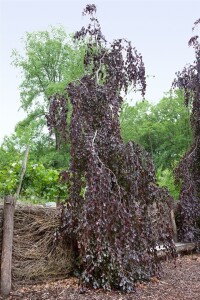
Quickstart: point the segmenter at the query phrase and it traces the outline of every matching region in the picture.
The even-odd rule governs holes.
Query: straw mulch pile
[[[68,241],[61,240],[56,242],[55,239],[55,233],[60,224],[59,213],[57,209],[34,206],[20,206],[18,205],[15,210],[14,225],[13,255],[12,268],[12,273],[14,286],[24,284],[31,284],[45,281],[50,279],[54,279],[52,280],[67,278],[71,271],[74,258]],[[0,223],[2,218],[2,212],[0,212]],[[0,236],[0,245],[2,240]]]

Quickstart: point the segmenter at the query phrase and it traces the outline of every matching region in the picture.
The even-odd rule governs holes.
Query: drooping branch
[[[200,138],[199,140],[200,132],[200,57],[200,47],[199,36],[197,35],[190,39],[189,45],[194,48],[196,59],[193,64],[184,68],[182,72],[177,72],[177,77],[173,84],[175,88],[183,89],[184,93],[186,107],[190,104],[192,105],[191,120],[191,124],[193,135],[193,144],[191,148],[182,159],[175,171],[177,182],[181,182],[181,188],[178,219],[179,235],[182,241],[200,242],[200,228],[199,224],[200,218],[200,184],[199,180],[200,176]],[[194,29],[199,24],[199,20],[196,20]]]
[[[47,125],[51,134],[53,133],[55,134],[56,142],[56,148],[58,151],[61,147],[62,143],[66,144],[67,140],[68,127],[67,124],[68,102],[66,95],[62,95],[56,94],[52,96],[49,98],[50,102],[49,112],[46,116],[47,121]]]

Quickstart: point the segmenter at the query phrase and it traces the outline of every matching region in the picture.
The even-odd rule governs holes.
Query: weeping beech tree
[[[175,80],[173,84],[175,88],[181,89],[184,91],[185,103],[186,106],[192,105],[191,120],[191,124],[193,135],[193,144],[191,148],[182,159],[175,171],[176,179],[177,182],[181,182],[181,187],[178,220],[178,233],[181,240],[184,241],[200,242],[200,47],[199,36],[197,35],[191,38],[188,44],[194,48],[196,58],[193,64],[185,67],[182,72],[178,72]],[[200,18],[195,22],[193,30],[200,24]]]
[[[75,39],[84,40],[87,45],[84,61],[85,67],[85,75],[79,80],[68,85],[67,90],[72,106],[72,112],[70,128],[71,160],[69,172],[62,173],[62,177],[67,181],[69,192],[69,198],[62,211],[62,225],[58,235],[70,237],[78,257],[76,266],[80,272],[81,283],[96,288],[102,287],[106,289],[121,289],[125,291],[133,291],[136,280],[148,280],[151,276],[160,275],[160,266],[156,246],[162,244],[172,256],[175,252],[174,246],[171,236],[171,227],[167,218],[162,217],[168,213],[171,200],[166,190],[159,188],[156,183],[154,166],[149,154],[133,142],[123,143],[120,133],[119,113],[123,100],[120,94],[123,89],[125,93],[130,85],[141,90],[144,97],[146,86],[145,70],[142,57],[135,48],[132,48],[131,43],[123,39],[115,40],[112,44],[108,44],[101,32],[100,24],[94,16],[96,12],[96,5],[87,5],[83,14],[89,14],[91,22],[87,28],[83,28],[75,34]]]

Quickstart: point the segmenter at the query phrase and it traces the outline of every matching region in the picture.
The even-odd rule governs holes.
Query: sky
[[[100,22],[103,33],[108,41],[118,38],[124,38],[129,39],[136,48],[142,54],[146,69],[146,73],[149,77],[147,83],[146,99],[154,103],[158,102],[170,88],[176,72],[182,69],[186,64],[194,62],[194,54],[193,49],[188,47],[188,41],[194,33],[192,31],[193,23],[200,18],[200,0],[103,0],[99,1],[93,0],[75,0],[71,1],[65,0],[0,0],[0,110],[0,144],[4,136],[13,133],[16,123],[25,118],[26,114],[20,107],[20,99],[19,86],[22,79],[21,75],[18,69],[11,65],[11,55],[12,49],[16,49],[23,54],[23,47],[22,38],[26,32],[48,30],[50,25],[55,26],[63,25],[68,33],[70,33],[80,29],[85,22],[82,11],[86,4],[96,4],[97,8],[97,16]]]

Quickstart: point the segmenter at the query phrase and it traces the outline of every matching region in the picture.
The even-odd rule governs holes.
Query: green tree
[[[70,158],[69,151],[70,147],[69,143],[58,152],[55,148],[55,144],[54,140],[50,137],[48,131],[44,129],[46,125],[46,120],[39,118],[34,118],[33,113],[31,113],[28,117],[18,123],[15,128],[15,131],[12,135],[4,137],[3,141],[0,148],[0,157],[1,165],[7,165],[10,160],[14,162],[17,155],[24,151],[28,143],[30,146],[29,159],[34,163],[39,163],[43,164],[46,168],[65,169],[68,167]],[[37,114],[37,110],[35,113]]]
[[[146,127],[148,123],[149,115],[151,114],[152,106],[147,100],[143,100],[145,101],[141,101],[137,102],[134,106],[131,106],[126,102],[123,104],[120,116],[121,133],[124,141],[127,142],[130,140],[134,140],[138,143],[145,145],[140,141],[142,136],[142,132],[147,130],[142,127]]]
[[[152,156],[155,162],[157,177],[160,186],[167,186],[171,194],[177,199],[179,194],[179,186],[174,186],[173,170],[176,165],[185,152],[190,147],[192,139],[191,128],[189,118],[190,120],[190,107],[185,107],[183,95],[181,91],[177,91],[172,95],[168,94],[155,105],[150,104],[147,100],[139,102],[134,106],[131,106],[126,103],[123,107],[120,117],[122,136],[125,142],[132,140],[142,145]]]
[[[44,138],[43,132],[46,125],[46,120],[45,116],[49,108],[49,97],[56,93],[63,94],[68,83],[81,77],[84,71],[83,62],[83,58],[85,49],[83,44],[74,43],[72,38],[67,35],[63,27],[56,28],[52,27],[49,31],[43,31],[28,33],[27,32],[23,40],[25,51],[24,55],[21,55],[17,50],[13,50],[12,57],[12,61],[13,65],[21,70],[22,78],[22,82],[20,86],[21,107],[26,111],[28,115],[26,119],[17,126],[17,130],[23,129],[23,125],[29,126],[31,123],[35,122],[34,126],[29,127],[29,134],[25,134],[27,139],[29,135],[32,139],[31,131],[33,128],[42,133],[40,139]],[[58,148],[57,135],[55,131],[55,143],[57,150]],[[38,134],[36,138],[40,138]]]
[[[72,38],[67,35],[63,27],[56,28],[52,27],[49,31],[42,31],[27,33],[23,39],[24,43],[25,52],[23,57],[17,50],[13,50],[12,54],[13,64],[15,67],[20,68],[23,80],[20,86],[21,105],[26,111],[34,106],[41,107],[40,102],[41,100],[45,110],[45,103],[48,107],[48,97],[57,92],[63,92],[67,83],[80,77],[84,71],[82,62],[85,48],[73,43]],[[38,97],[40,97],[40,101],[38,101]]]
[[[183,93],[180,91],[176,91],[172,96],[168,95],[161,100],[154,108],[152,112],[155,119],[156,133],[158,138],[157,149],[155,149],[154,157],[157,166],[161,166],[164,168],[173,168],[183,155],[189,148],[191,144],[192,140],[192,136],[190,122],[190,107],[185,107]]]
[[[21,196],[24,197],[31,202],[39,203],[51,200],[62,199],[66,199],[67,195],[67,189],[65,184],[60,182],[59,177],[59,171],[51,168],[46,168],[42,163],[36,164],[29,160],[27,165],[27,169],[23,181],[22,185]],[[11,159],[5,164],[0,163],[0,197],[4,197],[5,195],[12,194],[16,193],[19,182],[23,156],[19,151],[16,157]]]
[[[155,105],[150,104],[148,101],[137,102],[135,106],[130,106],[126,103],[121,112],[121,117],[120,115],[122,137],[125,141],[132,140],[142,145],[152,156],[158,168],[162,167],[163,169],[168,168],[172,168],[174,165],[182,156],[189,147],[192,139],[190,123],[189,119],[190,113],[190,108],[186,108],[184,105],[184,101],[182,93],[180,91],[176,91],[173,96],[167,95]]]

